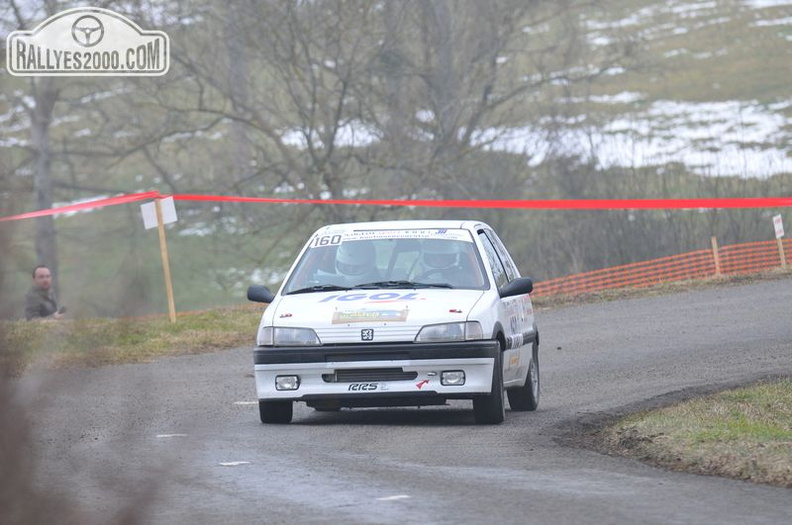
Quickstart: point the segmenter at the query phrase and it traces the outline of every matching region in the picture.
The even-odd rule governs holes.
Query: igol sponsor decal
[[[420,297],[420,293],[414,292],[403,293],[397,292],[381,292],[372,294],[366,293],[354,293],[330,295],[317,302],[323,303],[335,301],[346,302],[362,301],[371,302],[391,302],[402,301],[425,300],[425,297]]]

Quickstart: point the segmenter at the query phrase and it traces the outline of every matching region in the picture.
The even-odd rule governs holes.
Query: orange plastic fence
[[[716,268],[713,250],[701,250],[647,261],[622,265],[543,281],[535,284],[533,295],[538,297],[562,294],[569,295],[627,287],[638,288],[666,282],[708,278],[716,275]],[[777,241],[761,241],[721,247],[718,251],[721,274],[740,274],[762,271],[782,266]],[[792,240],[783,240],[788,267],[792,254]]]

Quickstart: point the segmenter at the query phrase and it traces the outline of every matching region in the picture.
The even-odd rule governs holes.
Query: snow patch
[[[748,103],[739,101],[699,103],[671,101],[657,101],[645,110],[610,122],[603,126],[583,126],[579,120],[560,121],[561,129],[551,134],[539,127],[493,128],[474,133],[474,143],[485,148],[529,156],[528,165],[535,166],[551,155],[569,155],[597,161],[601,167],[643,167],[679,162],[701,175],[737,175],[747,177],[767,177],[779,173],[792,172],[792,148],[786,130],[789,121],[781,111],[789,108],[792,102],[784,102],[768,107],[755,102]],[[624,101],[638,101],[640,94],[624,94]]]

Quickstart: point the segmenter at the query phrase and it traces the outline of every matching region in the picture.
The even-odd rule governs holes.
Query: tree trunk
[[[239,7],[230,2],[226,7],[226,43],[228,58],[228,64],[229,95],[236,111],[241,111],[239,106],[246,106],[249,102],[249,72],[241,18],[244,14]],[[248,139],[246,126],[240,122],[234,121],[231,125],[231,138],[233,145],[232,152],[233,180],[234,186],[246,180],[251,169],[250,163],[251,155]]]
[[[33,81],[32,89],[33,93],[34,107],[30,108],[32,143],[35,154],[34,190],[36,198],[36,209],[40,210],[52,208],[53,199],[52,168],[52,153],[50,141],[50,130],[53,108],[58,95],[52,77],[39,77]],[[53,216],[36,218],[36,229],[35,246],[38,263],[47,265],[51,269],[54,291],[58,292],[58,261],[56,235]]]

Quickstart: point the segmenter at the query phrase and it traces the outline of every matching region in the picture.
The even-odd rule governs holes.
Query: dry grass
[[[723,476],[784,487],[792,488],[792,379],[785,379],[719,393],[650,412],[631,415],[600,433],[609,451],[672,469]]]
[[[9,350],[1,355],[16,375],[36,362],[48,366],[98,366],[110,364],[146,362],[160,357],[208,352],[243,346],[253,346],[256,330],[263,309],[259,306],[243,306],[239,307],[180,314],[175,323],[170,323],[166,315],[134,319],[95,319],[48,322],[5,321],[0,323],[7,337]]]

